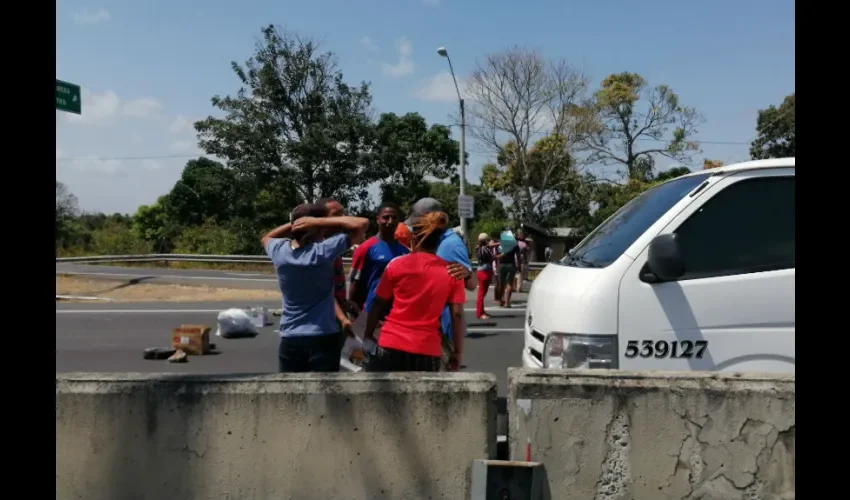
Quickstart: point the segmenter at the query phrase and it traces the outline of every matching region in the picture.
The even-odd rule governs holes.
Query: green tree
[[[760,159],[790,157],[795,157],[795,92],[787,96],[778,108],[772,105],[765,109],[759,111],[756,125],[757,137],[751,144],[750,153],[752,159]]]
[[[487,188],[512,200],[511,209],[516,219],[523,221],[532,221],[540,218],[557,195],[577,174],[573,159],[569,152],[568,140],[563,136],[550,136],[539,139],[525,156],[525,167],[520,167],[518,147],[513,141],[506,143],[497,158],[497,164],[487,164],[482,167],[482,184]]]
[[[96,230],[91,233],[91,253],[98,255],[133,255],[148,254],[152,252],[152,248],[151,244],[140,239],[127,225],[114,222],[108,222],[103,227]]]
[[[697,128],[705,119],[694,109],[680,105],[678,96],[667,84],[649,88],[644,78],[635,73],[624,72],[610,75],[603,80],[601,86],[582,110],[591,125],[584,127],[580,145],[589,153],[588,161],[609,165],[623,165],[627,178],[645,181],[651,179],[654,166],[654,155],[660,155],[684,163],[700,150],[693,138],[697,132]],[[652,145],[641,149],[641,141],[650,141]]]
[[[661,182],[669,180],[691,173],[691,171],[689,168],[681,166],[682,167],[674,167],[669,169],[665,171],[660,172],[655,178],[655,180]]]
[[[709,169],[718,168],[723,166],[724,162],[720,160],[713,160],[706,158],[705,157],[703,164],[703,169]]]
[[[321,53],[316,43],[271,26],[262,29],[263,39],[257,43],[254,55],[242,65],[232,62],[232,68],[242,86],[235,97],[212,97],[212,104],[226,114],[224,118],[209,117],[196,123],[200,147],[208,153],[227,160],[228,167],[234,169],[236,176],[253,180],[255,193],[272,185],[292,185],[300,199],[311,201],[328,196],[334,197],[345,204],[366,197],[366,186],[376,178],[365,162],[371,134],[370,110],[371,96],[366,82],[354,87],[345,83],[332,53]],[[299,200],[279,199],[280,203],[291,207]]]
[[[167,197],[167,210],[173,222],[182,226],[200,225],[204,220],[211,218],[220,221],[227,221],[234,213],[234,204],[244,202],[236,198],[236,177],[233,172],[220,163],[202,157],[196,160],[188,161],[182,172],[181,178],[177,181]]]
[[[155,253],[170,253],[173,247],[173,240],[180,232],[182,228],[177,225],[169,213],[169,196],[165,195],[158,198],[157,202],[151,205],[141,205],[133,217],[132,230],[136,237],[150,244]]]
[[[383,199],[396,201],[404,210],[409,210],[415,201],[429,194],[430,188],[429,179],[447,180],[457,176],[456,167],[458,162],[459,144],[450,138],[450,129],[444,125],[434,124],[429,128],[422,116],[417,113],[410,113],[400,116],[393,113],[385,113],[380,116],[374,131],[374,141],[371,148],[370,161],[375,176],[379,179]]]
[[[187,254],[226,255],[236,254],[239,250],[239,235],[229,228],[220,226],[212,219],[208,219],[201,225],[184,229],[175,241],[175,252]]]

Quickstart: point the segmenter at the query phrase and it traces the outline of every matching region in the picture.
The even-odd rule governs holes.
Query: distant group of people
[[[494,284],[494,303],[505,308],[511,308],[511,296],[514,291],[521,291],[523,282],[528,280],[528,269],[530,254],[530,248],[523,232],[518,232],[516,236],[517,246],[503,253],[500,240],[500,234],[497,232],[490,235],[483,233],[479,234],[476,252],[478,280],[480,284],[476,305],[476,316],[480,319],[489,319],[484,308],[484,302],[490,283]]]
[[[369,219],[345,216],[343,206],[332,198],[298,206],[293,212],[290,221],[263,236],[262,243],[276,270],[283,301],[278,358],[280,372],[339,371],[341,350],[345,337],[353,335],[352,319],[366,313],[363,341],[368,350],[364,366],[367,371],[419,371],[458,370],[462,365],[463,342],[466,332],[463,310],[467,290],[476,290],[480,273],[473,273],[464,240],[449,227],[449,219],[435,198],[423,198],[414,204],[411,215],[402,224],[400,207],[392,203],[382,203],[375,214],[379,233],[364,241]],[[352,245],[357,245],[353,258],[347,294],[342,256]]]

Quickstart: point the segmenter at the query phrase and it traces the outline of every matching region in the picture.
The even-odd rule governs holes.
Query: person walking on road
[[[476,303],[476,318],[484,320],[489,319],[489,316],[485,313],[484,306],[485,297],[494,274],[493,266],[494,256],[494,246],[487,233],[481,233],[478,237],[478,245],[476,251],[477,267],[478,291]]]
[[[514,286],[514,282],[517,272],[517,264],[519,257],[519,244],[512,249],[504,253],[498,253],[495,257],[499,260],[498,271],[499,282],[504,286],[500,303],[500,306],[507,308],[511,307],[510,301]]]
[[[516,236],[518,249],[517,256],[517,271],[513,291],[521,292],[524,281],[527,281],[528,273],[528,267],[530,252],[530,246],[523,231],[519,231]]]
[[[395,232],[400,219],[400,210],[396,204],[384,201],[378,209],[377,214],[378,234],[368,239],[355,250],[352,260],[350,281],[349,298],[368,313],[374,299],[374,293],[382,274],[390,261],[397,257],[408,254],[410,250],[395,239]]]
[[[494,256],[492,264],[494,273],[493,278],[493,282],[494,292],[493,296],[494,304],[501,306],[504,288],[504,283],[502,283],[499,277],[498,271],[500,263],[498,256],[500,253],[500,233],[497,231],[490,233],[491,240],[494,244],[493,249]]]
[[[447,261],[437,256],[437,250],[444,233],[448,228],[448,216],[442,212],[432,212],[423,216],[414,225],[412,237],[412,253],[395,259],[387,265],[374,294],[372,306],[367,316],[363,342],[375,342],[374,333],[383,315],[389,310],[377,341],[377,350],[365,361],[366,372],[407,371],[440,371],[443,351],[442,345],[443,337],[440,327],[440,318],[445,307],[450,309],[454,340],[447,369],[454,371],[461,367],[465,326],[463,311],[466,293],[463,281],[456,279],[446,272]]]
[[[316,204],[302,204],[292,212],[291,224],[286,224],[271,231],[260,239],[276,270],[280,290],[283,296],[280,329],[281,338],[278,351],[279,368],[280,372],[339,372],[342,341],[336,319],[336,302],[333,292],[334,261],[346,252],[351,245],[362,241],[369,219],[354,217],[325,217],[328,211],[324,206]],[[322,234],[327,230],[344,232],[322,239]],[[286,232],[291,232],[292,237],[282,237]]]

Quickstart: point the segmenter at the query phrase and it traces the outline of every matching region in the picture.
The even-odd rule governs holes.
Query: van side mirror
[[[651,241],[649,245],[647,262],[640,274],[640,280],[649,283],[655,283],[676,280],[685,274],[685,266],[676,233],[671,233],[657,236]]]

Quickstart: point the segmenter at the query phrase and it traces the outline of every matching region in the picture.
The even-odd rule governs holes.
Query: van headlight
[[[547,335],[543,351],[543,367],[555,369],[618,369],[618,362],[616,336],[595,336],[560,333],[554,332]]]

